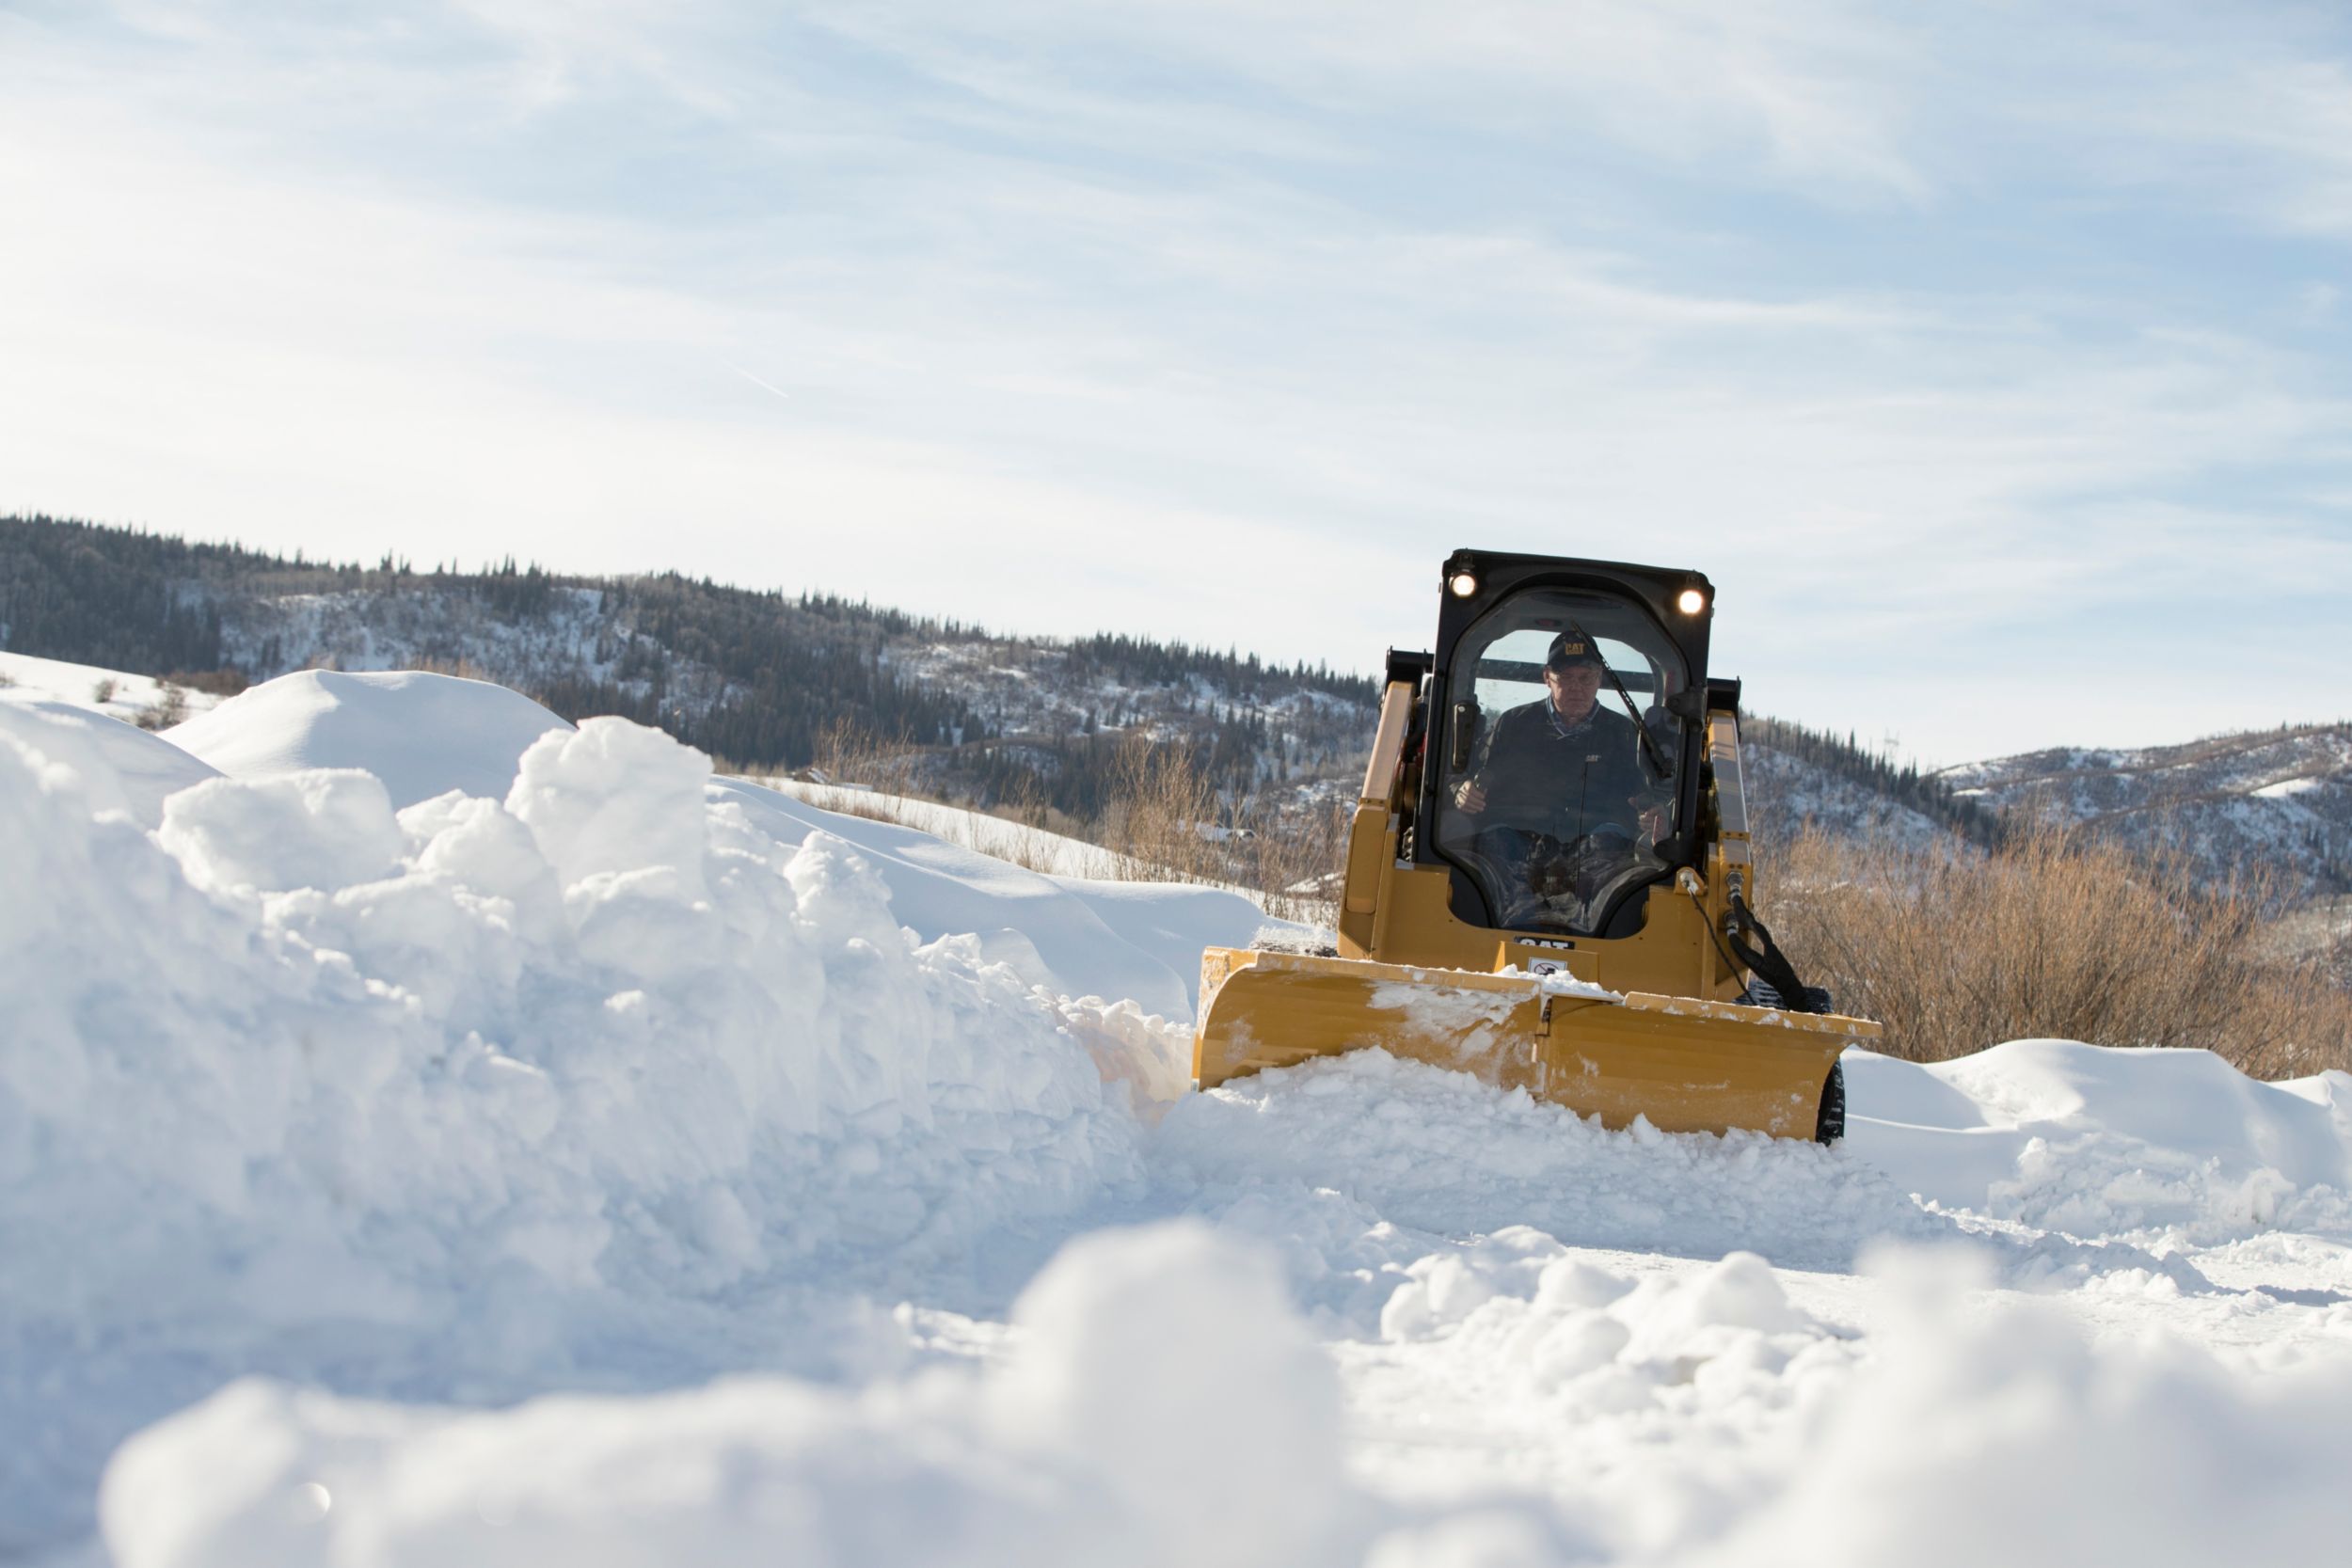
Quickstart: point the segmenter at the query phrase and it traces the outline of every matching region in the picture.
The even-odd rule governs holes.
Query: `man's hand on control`
[[[1486,794],[1481,785],[1473,780],[1464,780],[1456,787],[1454,796],[1457,806],[1465,812],[1474,814],[1483,812],[1486,803]]]

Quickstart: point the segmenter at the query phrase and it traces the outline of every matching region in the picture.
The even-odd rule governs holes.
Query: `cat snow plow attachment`
[[[1436,653],[1391,655],[1379,726],[1350,833],[1334,952],[1211,949],[1204,955],[1193,1076],[1203,1089],[1255,1071],[1367,1047],[1471,1074],[1624,1127],[1639,1117],[1665,1131],[1747,1130],[1830,1141],[1843,1132],[1842,1048],[1879,1037],[1877,1023],[1831,1013],[1824,994],[1803,986],[1748,906],[1754,892],[1739,762],[1738,684],[1706,675],[1712,588],[1698,573],[1464,550],[1447,561]]]
[[[1862,1021],[1637,992],[1621,994],[1540,977],[1454,972],[1284,953],[1211,949],[1203,962],[1204,1021],[1196,1048],[1195,1073],[1204,1089],[1249,1072],[1365,1047],[1469,1073],[1500,1088],[1519,1088],[1623,1129],[1639,1115],[1664,1131],[1719,1131],[1740,1126],[1792,1139],[1821,1136],[1824,1091],[1842,1048],[1879,1032]]]

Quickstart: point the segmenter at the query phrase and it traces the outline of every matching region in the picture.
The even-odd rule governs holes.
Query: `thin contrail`
[[[728,367],[756,386],[782,399],[790,400],[791,394],[786,392],[750,372],[730,362]]]

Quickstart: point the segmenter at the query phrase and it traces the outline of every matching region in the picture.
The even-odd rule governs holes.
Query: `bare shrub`
[[[1109,801],[1102,820],[1102,841],[1119,857],[1119,875],[1126,880],[1202,882],[1225,880],[1230,868],[1220,846],[1206,831],[1218,828],[1216,793],[1186,746],[1156,743],[1137,735],[1121,743],[1113,760]]]
[[[187,716],[188,703],[186,689],[167,681],[161,684],[158,700],[137,713],[135,721],[140,728],[151,731],[159,731],[170,728],[183,721]]]
[[[2259,876],[2214,886],[2181,857],[2153,857],[2050,824],[2015,831],[2002,849],[1985,855],[1909,850],[1884,835],[1860,842],[1807,831],[1762,870],[1774,932],[1808,979],[1830,988],[1841,1010],[1879,1019],[1888,1029],[1883,1050],[1915,1060],[1945,1060],[2010,1038],[2050,1037],[2110,1045],[2210,1048],[2255,1076],[2291,1075],[2352,1065],[2352,1002],[2315,963],[2282,963],[2265,956],[2258,940],[2269,890]]]
[[[467,656],[442,657],[431,655],[418,655],[410,660],[408,668],[414,671],[496,684],[494,677],[483,667]]]
[[[858,784],[873,790],[902,794],[910,792],[919,751],[903,736],[884,737],[844,719],[837,719],[818,736],[812,767],[832,784]]]
[[[237,695],[248,688],[251,682],[246,673],[230,665],[208,671],[175,671],[162,677],[165,683],[224,698]]]
[[[1257,895],[1260,905],[1269,916],[1325,927],[1336,924],[1338,895],[1351,811],[1345,803],[1312,800],[1294,804],[1290,810],[1267,810],[1253,816],[1254,836],[1244,842],[1239,880]]]
[[[101,705],[110,704],[118,693],[119,686],[117,681],[111,677],[99,679],[92,687],[92,701]]]
[[[1115,872],[1117,864],[1107,850],[1095,855],[1087,850],[1074,851],[1041,835],[1044,831],[1029,824],[984,813],[969,812],[945,830],[920,821],[914,823],[978,852],[1041,874],[1105,875]]]

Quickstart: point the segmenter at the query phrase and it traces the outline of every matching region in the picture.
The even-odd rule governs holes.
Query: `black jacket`
[[[1631,835],[1638,833],[1639,811],[1661,794],[1657,779],[1639,755],[1640,737],[1632,721],[1597,705],[1583,722],[1564,731],[1546,698],[1502,712],[1486,731],[1467,778],[1486,790],[1486,808],[1470,818],[1481,829],[1513,828],[1569,841],[1607,826]]]

